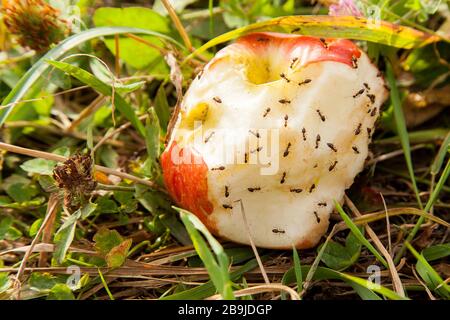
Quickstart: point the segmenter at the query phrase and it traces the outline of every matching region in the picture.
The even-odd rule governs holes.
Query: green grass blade
[[[297,291],[300,294],[302,292],[303,288],[303,282],[301,265],[299,256],[297,251],[295,247],[293,247],[293,253],[294,267],[297,285],[298,288]]]
[[[424,211],[429,212],[431,208],[434,204],[438,198],[439,194],[450,175],[450,157],[437,183],[426,205]],[[424,219],[424,216],[420,218]]]
[[[391,100],[394,110],[394,116],[398,135],[400,139],[404,154],[407,167],[418,204],[419,204],[420,209],[423,209],[423,205],[421,201],[414,173],[412,162],[410,146],[407,129],[401,102],[399,93],[393,71],[390,61],[386,60],[387,70],[387,79],[389,83],[391,90],[391,95],[390,93]]]
[[[394,300],[408,300],[407,298],[403,298],[393,291],[387,288],[380,285],[374,284],[371,282],[367,280],[359,278],[354,276],[339,272],[342,278],[344,278],[357,284],[362,287],[365,287],[384,296],[389,299]]]
[[[208,281],[200,286],[177,293],[161,298],[161,300],[195,300],[204,299],[215,294],[216,290],[212,281]],[[235,281],[245,273],[254,269],[258,267],[258,263],[256,259],[251,260],[236,270],[230,273],[230,280]],[[263,259],[263,257],[260,258]]]
[[[381,298],[364,283],[364,285],[361,285],[353,281],[348,278],[343,276],[344,274],[340,272],[324,267],[317,267],[312,279],[316,281],[327,280],[341,280],[346,283],[353,287],[359,296],[364,300],[381,300]],[[282,284],[287,285],[291,284],[296,282],[296,271],[294,266],[283,275]],[[308,274],[312,266],[302,266],[301,269],[302,274]],[[360,281],[365,281],[364,279],[360,279],[359,283],[363,283]],[[282,295],[282,299],[285,300],[285,296]]]
[[[193,214],[185,210],[174,207],[180,214],[181,220],[185,225],[193,243],[194,247],[205,266],[213,283],[223,298],[229,300],[235,298],[232,290],[232,284],[228,270],[229,266],[229,259],[220,243],[214,238],[200,220]],[[208,246],[204,240],[201,234],[206,238],[217,259],[215,259]]]
[[[391,46],[401,48],[409,49],[426,45],[440,40],[440,37],[428,34],[409,27],[401,26],[384,21],[379,21],[379,26],[375,26],[366,19],[361,17],[345,16],[340,17],[321,15],[306,15],[304,16],[288,16],[275,18],[267,21],[258,22],[223,34],[211,40],[187,57],[188,60],[195,55],[201,53],[214,46],[231,40],[252,32],[280,32],[323,37],[344,38],[358,40],[364,40]]]
[[[424,249],[422,252],[422,256],[428,261],[432,261],[440,259],[445,258],[450,255],[450,242],[448,243],[435,245]]]
[[[359,229],[353,222],[351,219],[345,212],[337,201],[335,201],[335,206],[340,214],[344,221],[351,231],[362,244],[367,247],[372,254],[388,269],[388,265],[386,261],[378,251],[372,245],[364,236]]]
[[[213,5],[214,0],[210,0],[208,1],[209,19],[209,29],[211,37],[213,36],[214,32],[214,22]]]
[[[113,295],[112,294],[104,277],[102,272],[101,271],[99,267],[98,270],[99,276],[101,280],[101,282],[107,293],[110,300],[115,300]]]
[[[100,80],[92,74],[78,67],[64,62],[56,61],[46,61],[51,65],[60,70],[65,72],[70,75],[74,77],[83,83],[89,86],[103,95],[112,97],[114,92],[112,87]],[[133,108],[116,92],[114,94],[114,104],[121,113],[127,118],[143,137],[147,136],[146,135],[146,131],[142,123],[138,118]]]
[[[405,245],[415,257],[417,260],[416,269],[419,274],[425,282],[429,288],[439,294],[446,299],[450,299],[450,288],[439,275],[432,267],[425,258],[414,249],[409,242],[405,241]]]
[[[93,28],[74,35],[64,40],[46,54],[29,69],[18,82],[3,101],[1,106],[6,106],[6,108],[0,108],[0,126],[4,123],[17,104],[24,99],[31,88],[39,79],[44,74],[49,70],[49,65],[45,62],[48,60],[56,60],[60,58],[69,51],[75,48],[79,45],[87,41],[100,37],[124,34],[143,34],[155,36],[168,41],[180,47],[184,47],[176,41],[166,35],[148,30],[135,28],[123,27],[101,27],[99,28]]]
[[[439,195],[450,174],[450,159],[449,159],[443,172],[427,203],[425,207],[425,212],[429,212],[432,206],[433,206]],[[421,226],[425,220],[425,216],[421,216],[418,220],[416,224],[407,237],[406,242],[411,242],[419,230]],[[396,263],[398,263],[406,250],[405,246],[402,246],[394,261]]]
[[[408,138],[410,142],[416,144],[445,139],[450,130],[443,128],[435,128],[437,129],[421,130],[408,133]],[[397,135],[392,137],[377,140],[373,140],[374,144],[396,144],[401,143],[400,139]]]
[[[430,173],[435,176],[436,175],[440,172],[442,165],[447,154],[449,153],[450,149],[450,133],[449,131],[443,142],[440,148],[436,157],[431,166],[431,170]]]

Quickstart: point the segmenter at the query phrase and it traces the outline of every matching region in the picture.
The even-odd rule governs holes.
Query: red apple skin
[[[208,216],[214,211],[214,203],[209,199],[208,192],[208,182],[207,178],[209,169],[203,159],[202,155],[196,152],[188,146],[178,150],[180,156],[185,155],[189,153],[193,160],[190,164],[183,163],[179,164],[174,162],[170,156],[178,144],[174,140],[163,153],[161,157],[161,163],[163,171],[163,176],[167,190],[175,202],[183,208],[193,213],[207,226],[209,230],[215,234],[220,234],[211,220]],[[253,33],[238,39],[236,43],[255,51],[256,55],[261,50],[267,50],[267,46],[278,46],[282,50],[286,50],[288,55],[291,51],[300,47],[305,48],[306,59],[303,60],[305,65],[311,63],[323,61],[333,61],[343,63],[353,67],[355,59],[359,58],[361,53],[356,45],[352,41],[341,39],[322,39],[304,36],[298,36],[270,33]],[[212,70],[214,66],[221,58],[215,58],[205,67]],[[311,247],[309,243],[298,244],[298,247]]]
[[[169,148],[165,150],[161,157],[161,163],[163,170],[163,176],[167,190],[173,199],[179,206],[195,214],[210,230],[214,230],[215,228],[208,219],[208,215],[212,213],[213,209],[213,205],[208,199],[208,193],[207,176],[208,168],[201,155],[200,155],[188,147],[179,149],[175,141]],[[183,163],[175,163],[171,155],[176,154],[180,157],[187,157],[191,160],[189,164]]]
[[[281,50],[285,50],[288,54],[295,49],[304,48],[307,56],[304,58],[304,65],[311,63],[323,61],[332,61],[344,63],[353,67],[353,59],[361,57],[361,52],[355,44],[349,40],[342,39],[319,38],[307,36],[301,36],[285,34],[267,33],[262,32],[260,33],[253,33],[240,38],[235,42],[255,51],[256,55],[267,49],[268,46],[277,47]]]

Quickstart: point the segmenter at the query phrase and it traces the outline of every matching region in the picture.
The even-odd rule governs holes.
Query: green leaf
[[[21,120],[20,117],[15,117],[13,111],[21,101],[26,99],[27,95],[32,92],[31,88],[37,83],[39,79],[48,72],[49,67],[46,61],[51,60],[55,60],[61,58],[64,54],[89,40],[100,37],[121,34],[144,34],[158,37],[174,44],[179,47],[184,47],[172,38],[157,32],[142,29],[123,27],[105,27],[103,28],[94,28],[76,34],[62,41],[45,55],[28,70],[16,84],[5,99],[3,100],[2,105],[8,107],[0,109],[0,127],[7,119],[12,120]],[[42,81],[38,84],[42,85]]]
[[[180,214],[181,219],[185,225],[197,252],[199,256],[202,260],[214,285],[223,298],[229,300],[235,298],[232,290],[232,284],[228,270],[229,266],[229,259],[219,242],[214,238],[200,220],[193,214],[185,210],[174,207]],[[215,255],[214,257],[201,234],[206,238]]]
[[[67,252],[74,238],[77,219],[73,219],[70,224],[64,225],[61,227],[55,235],[54,240],[56,247],[53,256],[57,263],[61,264],[64,260]]]
[[[101,160],[107,167],[112,168],[116,168],[118,165],[119,155],[116,150],[115,150],[110,146],[102,146],[100,150],[100,156]]]
[[[5,239],[10,241],[14,241],[18,239],[22,236],[22,232],[13,226],[14,221],[13,220],[10,216],[6,216],[0,220],[0,240],[4,240]]]
[[[145,217],[144,220],[144,225],[149,231],[155,235],[161,235],[166,229],[162,223],[158,216],[154,216],[152,220],[150,217]]]
[[[27,172],[36,174],[47,175],[52,175],[54,167],[57,165],[57,162],[55,161],[37,158],[35,159],[29,160],[23,163],[20,167],[22,169]]]
[[[321,259],[329,268],[340,271],[344,270],[354,264],[358,260],[360,253],[361,248],[361,244],[356,237],[351,231],[346,238],[346,245],[344,246],[334,241],[330,240],[325,249],[322,255]],[[361,234],[363,229],[360,229]],[[319,252],[321,247],[318,248]]]
[[[448,70],[448,68],[440,62],[450,60],[450,43],[442,41],[435,45],[431,45],[413,50],[409,53],[406,59],[402,63],[402,67],[413,75],[415,84],[425,88],[431,85],[433,81],[444,75]],[[440,59],[438,58],[437,53],[439,53]]]
[[[12,202],[11,198],[5,195],[0,195],[0,206],[2,206],[7,205],[12,203]]]
[[[64,261],[67,251],[71,244],[74,238],[77,221],[81,218],[85,218],[95,211],[97,204],[87,203],[81,207],[70,216],[63,224],[60,228],[55,235],[54,239],[56,247],[54,254],[54,259],[60,264]]]
[[[127,239],[120,244],[112,248],[105,257],[108,267],[112,268],[116,268],[122,266],[125,262],[128,255],[129,250],[132,244],[132,239]]]
[[[9,278],[8,273],[4,272],[0,272],[0,294],[5,292],[6,291],[10,288],[12,283]]]
[[[48,296],[47,295],[47,300],[75,300],[75,298],[71,290],[66,284],[58,283],[51,289]]]
[[[105,256],[115,247],[121,245],[124,240],[122,236],[115,230],[109,230],[105,228],[101,228],[94,236],[95,247],[98,252]]]
[[[145,85],[146,81],[142,81],[132,82],[127,84],[123,84],[122,81],[116,81],[115,76],[110,69],[109,69],[97,58],[91,58],[89,61],[89,66],[91,71],[97,78],[103,82],[114,86],[115,90],[120,94],[125,94],[133,92],[140,89]]]
[[[144,81],[137,81],[139,82],[134,82],[127,84],[119,84],[117,82],[114,86],[114,87],[119,94],[124,94],[131,93],[144,87],[144,86],[146,82]]]
[[[166,34],[170,32],[169,23],[167,19],[149,8],[140,7],[114,8],[103,7],[96,10],[92,19],[97,27],[117,26],[124,27],[131,27],[154,31]],[[161,55],[159,51],[145,44],[130,38],[121,38],[119,41],[119,56],[129,65],[137,69],[142,69],[148,66],[157,59],[161,59]],[[157,47],[163,47],[164,43],[156,37],[146,36],[141,37]],[[116,54],[116,45],[114,39],[106,39],[105,43],[110,51]]]
[[[450,256],[450,243],[445,243],[447,244],[441,244],[432,246],[425,249],[422,252],[423,257],[428,261],[432,261],[444,258],[448,256]]]
[[[111,86],[103,82],[97,78],[92,74],[78,67],[69,64],[64,62],[54,61],[48,61],[48,63],[53,66],[69,74],[85,84],[88,85],[103,95],[112,97],[113,91]],[[138,118],[134,110],[119,94],[115,93],[114,96],[114,103],[117,108],[132,124],[138,131],[141,135],[145,136],[145,130],[141,122]]]
[[[136,190],[135,197],[143,207],[154,215],[159,215],[158,217],[163,225],[170,230],[170,232],[182,245],[193,245],[186,230],[181,222],[177,219],[175,210],[171,206],[171,202],[165,194],[148,188],[140,185],[136,185]]]
[[[108,267],[113,268],[121,267],[126,260],[130,248],[132,244],[132,239],[128,239],[124,240],[122,236],[115,230],[109,230],[105,228],[101,228],[94,236],[95,245],[95,249],[104,257]]]
[[[56,284],[60,283],[57,278],[49,273],[47,273],[33,272],[30,277],[29,282],[31,289],[41,292],[47,292],[53,288]]]
[[[104,196],[105,197],[101,197],[96,201],[97,205],[97,211],[102,214],[104,214],[117,213],[119,210],[117,203],[115,201]]]
[[[37,187],[31,180],[17,174],[13,174],[4,180],[2,187],[6,192],[14,201],[19,202],[24,202],[29,201],[40,192]]]
[[[154,108],[157,115],[159,119],[160,126],[164,132],[165,133],[167,127],[169,122],[171,113],[170,110],[169,104],[167,100],[167,96],[163,85],[161,85],[157,92],[154,104]]]
[[[8,231],[12,225],[13,221],[12,217],[8,216],[6,216],[0,220],[0,240],[6,239],[5,238],[6,236]]]
[[[412,49],[410,48],[421,47],[440,40],[438,36],[427,34],[411,28],[394,24],[384,21],[379,21],[379,27],[375,26],[366,19],[361,17],[345,16],[338,17],[332,16],[319,16],[309,15],[307,16],[292,16],[280,17],[266,21],[258,22],[229,32],[219,36],[211,40],[191,54],[188,59],[196,54],[200,53],[214,46],[253,32],[272,32],[293,33],[297,34],[321,37],[342,38],[369,41],[399,48]]]
[[[151,177],[156,177],[158,172],[159,165],[158,161],[160,156],[161,149],[160,140],[160,125],[154,108],[149,108],[149,116],[146,120],[145,132],[145,136],[146,146],[148,157],[144,165],[144,170],[145,174]]]
[[[43,222],[43,220],[44,219],[40,218],[36,220],[35,220],[31,226],[30,225],[29,232],[28,232],[30,237],[34,237],[37,233]]]
[[[88,203],[80,208],[80,214],[81,219],[85,219],[89,217],[96,209],[97,208],[97,204],[95,203]]]

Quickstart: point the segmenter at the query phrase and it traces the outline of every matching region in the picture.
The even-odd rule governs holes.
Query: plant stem
[[[28,156],[38,158],[60,162],[65,162],[68,158],[58,155],[46,152],[25,148],[1,142],[0,143],[0,150],[5,150],[11,152]],[[158,190],[163,191],[158,185],[151,181],[140,178],[132,175],[99,165],[95,165],[95,170],[106,174],[110,174],[121,178],[130,180],[136,183],[142,184],[147,186]]]

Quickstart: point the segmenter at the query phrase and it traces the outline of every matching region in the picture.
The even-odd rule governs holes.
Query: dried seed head
[[[70,29],[67,22],[60,18],[60,14],[58,10],[51,6],[46,1],[40,0],[3,0],[3,7],[0,11],[4,16],[4,22],[10,33],[16,35],[20,45],[30,48],[39,52],[47,50],[51,45],[60,41],[70,33]]]
[[[96,188],[97,184],[93,176],[93,165],[92,158],[88,155],[76,154],[68,159],[61,165],[56,166],[53,171],[53,177],[59,189],[63,189],[65,198],[64,201],[67,209],[72,212],[79,208],[87,199]]]

